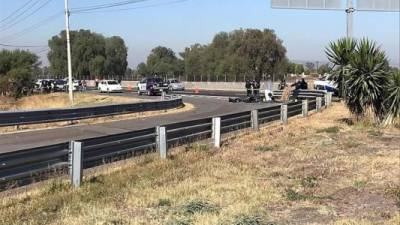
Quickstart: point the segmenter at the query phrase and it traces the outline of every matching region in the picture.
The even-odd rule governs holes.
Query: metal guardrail
[[[297,99],[311,99],[319,97],[324,98],[326,93],[325,91],[317,90],[294,90],[292,91],[291,92],[291,96],[295,97]],[[273,91],[273,96],[276,97],[281,97],[283,93],[283,90],[276,90],[278,91]]]
[[[107,116],[117,115],[147,111],[170,109],[178,107],[183,105],[183,102],[181,98],[169,98],[168,100],[155,102],[148,102],[124,104],[99,106],[79,108],[63,109],[42,110],[32,111],[4,112],[0,112],[0,126],[9,126],[56,122],[77,120]]]
[[[4,190],[42,180],[62,174],[67,174],[69,162],[71,156],[69,143],[62,143],[60,144],[0,154],[0,190]],[[80,140],[78,142],[82,143],[82,152],[83,156],[82,160],[84,169],[90,168],[120,160],[121,160],[156,151],[157,147],[157,128],[146,129],[107,136]],[[254,124],[254,112],[256,112],[257,124],[264,124],[269,122],[282,120],[282,113],[284,113],[286,118],[301,115],[304,110],[302,107],[307,106],[307,111],[311,111],[317,109],[317,101],[313,100],[307,100],[305,104],[301,101],[291,103],[284,107],[280,105],[267,107],[256,110],[242,112],[220,116],[220,133],[224,134],[235,131],[252,127]],[[204,118],[204,119],[168,124],[164,126],[166,130],[166,140],[167,147],[179,146],[185,144],[192,143],[212,137],[213,129],[213,118]],[[326,103],[319,98],[323,107]],[[287,108],[287,112],[282,111],[283,108]]]

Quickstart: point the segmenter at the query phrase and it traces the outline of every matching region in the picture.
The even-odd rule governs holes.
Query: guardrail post
[[[284,125],[288,124],[288,105],[286,104],[282,104],[281,107],[281,120]]]
[[[71,141],[70,144],[69,162],[70,170],[70,174],[71,184],[76,188],[80,187],[82,179],[82,144],[81,142]]]
[[[316,108],[317,112],[320,112],[322,107],[322,98],[321,97],[317,97],[316,100]]]
[[[252,110],[251,113],[251,119],[252,129],[258,131],[259,129],[259,123],[258,114],[258,110]]]
[[[332,97],[333,93],[332,92],[328,92],[327,95],[328,96],[327,105],[328,107],[331,106],[332,102]]]
[[[161,96],[161,100],[164,101],[165,99],[165,92],[162,88]]]
[[[166,159],[167,157],[167,140],[166,131],[166,127],[162,127],[158,126],[156,129],[156,142],[157,150],[159,151],[161,159]]]
[[[217,117],[212,119],[212,136],[214,147],[219,148],[220,148],[221,144],[221,118],[219,117]]]
[[[308,115],[308,100],[306,99],[307,100],[303,100],[302,103],[302,113],[303,117],[307,117]]]

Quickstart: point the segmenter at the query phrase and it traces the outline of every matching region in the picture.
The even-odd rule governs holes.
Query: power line
[[[2,31],[8,30],[9,29],[17,24],[18,24],[23,21],[25,20],[36,13],[37,12],[43,8],[53,0],[48,0],[46,1],[41,5],[29,14],[21,19],[9,25],[5,28],[2,29]]]
[[[7,23],[0,26],[0,28],[8,26],[9,24],[14,22],[16,20],[22,16],[30,10],[42,0],[36,0],[36,1],[32,3],[32,1],[28,2],[29,3],[25,6],[29,7],[27,8],[18,14],[13,18],[12,19],[10,22],[9,20],[7,25]],[[33,4],[28,4],[31,3]]]
[[[129,1],[116,2],[112,3],[95,5],[83,7],[75,8],[73,8],[70,10],[72,14],[73,13],[83,12],[96,10],[101,9],[112,8],[127,5],[134,4],[142,2],[151,1],[149,0],[127,0]]]
[[[28,27],[22,30],[6,36],[1,38],[0,39],[4,41],[11,38],[16,39],[23,36],[28,33],[33,31],[45,25],[50,22],[54,21],[54,19],[58,17],[64,13],[61,11],[60,11],[56,13],[39,22]]]
[[[172,1],[160,3],[151,4],[151,5],[142,6],[126,8],[117,9],[103,10],[88,11],[76,12],[73,14],[81,14],[98,13],[104,13],[122,11],[127,11],[136,9],[149,8],[161,6],[170,5],[185,2],[190,1],[188,0],[175,0],[177,1]]]
[[[28,0],[27,2],[22,5],[22,7],[20,7],[11,13],[6,17],[1,20],[0,19],[0,23],[2,23],[12,17],[21,10],[23,9],[33,1],[34,0]]]
[[[49,46],[43,45],[16,45],[4,44],[0,43],[0,46],[7,47],[22,48],[40,48],[47,47]]]

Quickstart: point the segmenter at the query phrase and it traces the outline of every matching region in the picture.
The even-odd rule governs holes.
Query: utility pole
[[[347,15],[347,38],[349,38],[349,39],[353,37],[353,14],[355,11],[354,7],[353,6],[353,0],[347,0],[347,9],[345,11]]]
[[[70,14],[68,4],[68,0],[65,0],[65,18],[66,32],[67,50],[68,77],[69,96],[69,98],[71,106],[72,106],[74,101],[73,92],[72,72],[71,51],[70,41],[69,22],[69,18]]]

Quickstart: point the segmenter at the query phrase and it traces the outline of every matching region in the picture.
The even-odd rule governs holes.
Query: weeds
[[[167,222],[166,225],[191,225],[192,223],[191,219],[185,218],[174,218],[176,219],[172,219]]]
[[[184,206],[184,213],[191,215],[198,213],[218,213],[220,209],[219,207],[213,204],[206,201],[196,200],[192,200],[194,201],[191,201],[185,205]]]
[[[396,206],[399,208],[400,208],[400,186],[398,186],[396,187],[387,189],[386,191],[386,195],[393,197],[395,201]]]
[[[326,133],[335,134],[339,132],[340,130],[340,128],[336,126],[332,127],[330,127],[322,129],[318,129],[317,132],[318,133]]]
[[[369,130],[368,129],[368,134],[371,136],[376,137],[380,137],[384,134],[379,130],[373,129]]]
[[[206,144],[199,144],[195,143],[197,144],[190,144],[185,147],[185,151],[187,152],[188,151],[199,151],[208,152],[210,150],[210,146]]]
[[[159,207],[171,206],[171,201],[168,199],[159,199],[157,205]]]
[[[308,176],[304,178],[301,181],[301,185],[306,188],[313,188],[317,186],[318,186],[318,179],[316,177],[312,176]]]
[[[259,146],[255,148],[255,151],[260,152],[269,152],[274,150],[274,148],[270,146]]]
[[[363,180],[355,180],[353,183],[353,187],[357,189],[359,191],[363,189],[364,189],[367,184],[367,181]]]
[[[263,216],[257,215],[238,215],[240,216],[236,216],[234,219],[230,224],[231,225],[274,225],[274,223],[268,222],[266,220]]]
[[[326,196],[317,196],[309,194],[303,194],[298,192],[294,190],[289,188],[290,189],[286,189],[286,194],[285,192],[286,198],[290,201],[295,201],[316,200],[329,199],[332,197]]]

